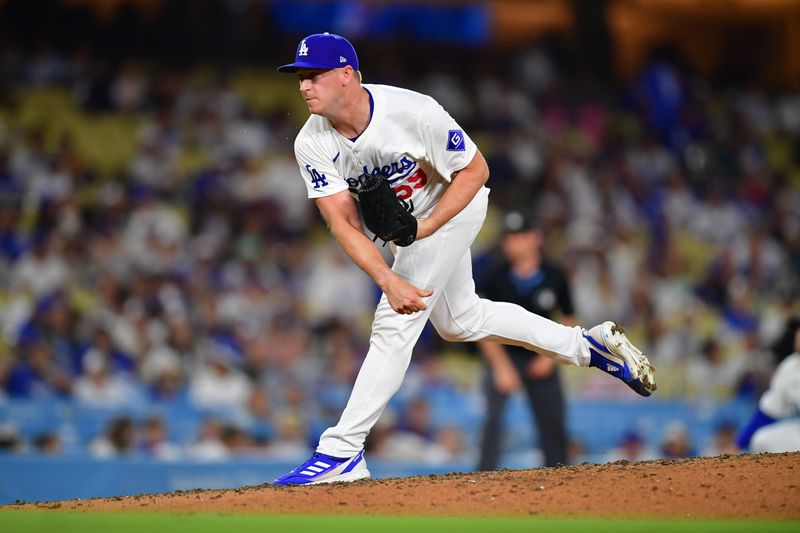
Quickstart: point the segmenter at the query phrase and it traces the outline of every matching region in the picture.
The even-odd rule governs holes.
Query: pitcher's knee
[[[437,332],[442,339],[449,342],[463,342],[467,340],[468,333],[466,331],[454,324],[449,324],[445,326],[434,324],[434,326]]]
[[[482,315],[479,310],[474,309],[455,318],[451,317],[443,321],[434,321],[433,324],[439,335],[445,340],[451,342],[466,342],[478,340],[480,336],[477,332],[481,331],[482,319]]]

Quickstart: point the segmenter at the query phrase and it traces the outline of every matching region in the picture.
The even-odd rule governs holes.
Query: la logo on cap
[[[298,56],[307,56],[308,54],[308,47],[304,39],[301,43],[298,53]]]

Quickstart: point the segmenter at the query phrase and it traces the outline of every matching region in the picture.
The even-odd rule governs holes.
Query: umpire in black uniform
[[[546,466],[567,463],[567,438],[565,424],[565,402],[557,365],[553,359],[535,354],[523,348],[482,341],[479,348],[487,362],[486,390],[487,400],[487,416],[483,430],[479,470],[493,470],[497,468],[501,447],[503,413],[509,395],[524,385],[532,412],[535,416]],[[551,319],[560,318],[559,322],[571,326],[575,325],[574,310],[566,273],[560,266],[544,258],[542,254],[543,234],[531,217],[520,211],[510,211],[503,218],[502,260],[488,270],[479,287],[480,296],[493,300],[515,303],[532,312]]]

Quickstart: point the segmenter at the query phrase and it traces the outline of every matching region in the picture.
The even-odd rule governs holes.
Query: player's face
[[[335,105],[339,98],[341,93],[341,69],[331,69],[327,70],[317,69],[298,69],[299,89],[301,94],[309,108],[310,112],[314,114],[325,115],[325,112],[330,110]]]

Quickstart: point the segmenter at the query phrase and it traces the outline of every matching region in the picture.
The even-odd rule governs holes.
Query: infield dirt
[[[252,514],[351,515],[525,516],[607,518],[777,519],[800,520],[800,453],[782,454],[741,455],[666,461],[626,462],[481,473],[462,473],[432,476],[361,481],[353,483],[297,487],[275,487],[268,485],[226,490],[200,490],[162,494],[17,505],[8,507],[24,509],[57,509],[61,511],[93,511]]]

